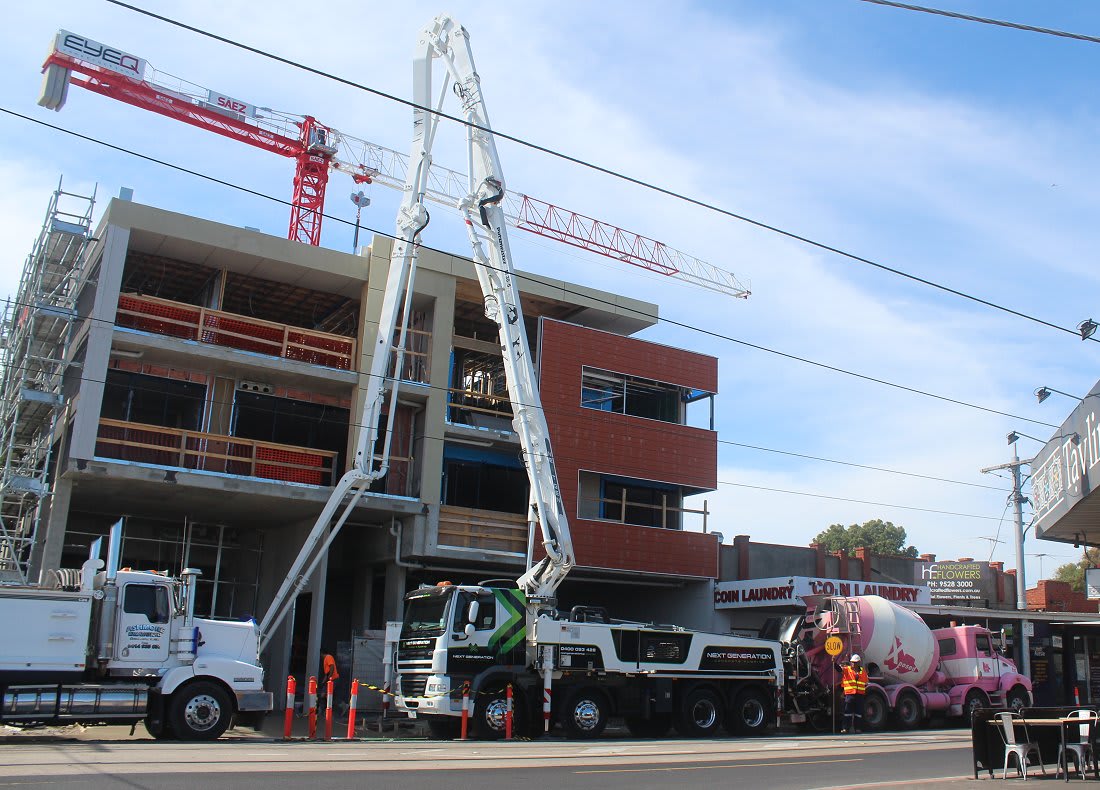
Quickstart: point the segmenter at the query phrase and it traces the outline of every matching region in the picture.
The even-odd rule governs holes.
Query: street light
[[[1020,437],[1031,439],[1042,444],[1046,445],[1046,440],[1039,439],[1035,437],[1015,431],[1011,431],[1007,436],[1007,443],[1012,446]]]
[[[1093,320],[1090,318],[1081,322],[1077,327],[1083,341],[1089,339],[1096,331],[1100,326]]]
[[[1043,386],[1034,391],[1039,403],[1043,403],[1053,392],[1079,401],[1083,401],[1083,398],[1067,393],[1060,390]]]

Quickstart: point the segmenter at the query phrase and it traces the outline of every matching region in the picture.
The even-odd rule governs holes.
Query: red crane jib
[[[196,103],[190,97],[173,94],[172,90],[144,81],[134,80],[54,51],[47,59],[43,69],[52,64],[71,71],[70,82],[74,85],[105,96],[280,155],[297,160],[289,238],[315,246],[319,245],[324,196],[328,178],[330,154],[310,149],[307,142],[318,123],[308,115],[300,126],[300,137],[293,138],[261,128],[219,110]]]

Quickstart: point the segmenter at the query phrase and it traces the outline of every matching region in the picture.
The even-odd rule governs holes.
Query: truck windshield
[[[406,611],[401,632],[401,639],[418,636],[438,635],[444,632],[446,625],[448,606],[451,596],[433,596],[416,597],[408,601],[406,605]]]

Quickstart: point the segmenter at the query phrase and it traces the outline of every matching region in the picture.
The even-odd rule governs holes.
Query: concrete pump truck
[[[374,444],[391,350],[400,370],[404,325],[394,347],[398,303],[407,317],[417,254],[417,237],[429,222],[424,202],[431,148],[441,115],[431,110],[433,63],[437,58],[446,67],[439,102],[453,84],[466,123],[470,165],[467,197],[457,205],[464,217],[487,317],[497,325],[513,419],[529,481],[529,527],[540,529],[543,557],[515,581],[439,585],[408,592],[397,655],[399,709],[426,721],[436,736],[456,733],[465,689],[473,703],[474,733],[492,739],[504,735],[508,688],[512,689],[518,727],[536,728],[540,715],[545,729],[558,722],[570,737],[594,738],[604,730],[610,716],[622,716],[634,734],[655,736],[674,726],[684,736],[708,737],[723,729],[748,735],[765,729],[780,713],[784,678],[780,646],[775,642],[696,632],[673,626],[615,621],[599,606],[577,606],[567,613],[557,612],[555,593],[575,563],[571,539],[522,313],[501,203],[506,188],[466,30],[443,15],[422,32],[414,65],[414,140],[372,371],[376,406],[365,416],[361,453]],[[388,448],[370,467],[384,474]],[[398,382],[393,381],[388,395],[395,399]]]

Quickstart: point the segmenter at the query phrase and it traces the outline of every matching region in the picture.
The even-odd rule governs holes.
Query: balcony
[[[528,533],[527,519],[524,515],[477,509],[443,505],[439,511],[438,546],[446,548],[522,557],[526,556]]]
[[[282,324],[165,299],[126,292],[119,297],[116,324],[121,327],[218,346],[232,348],[339,370],[355,369],[356,343],[354,338]]]
[[[321,486],[334,485],[336,452],[313,449],[111,419],[100,419],[95,452],[97,457],[186,469]]]

